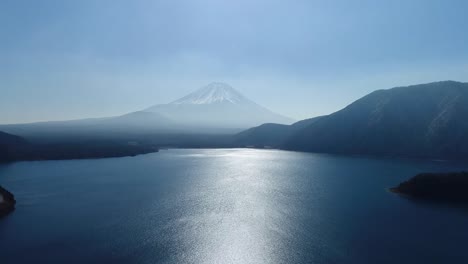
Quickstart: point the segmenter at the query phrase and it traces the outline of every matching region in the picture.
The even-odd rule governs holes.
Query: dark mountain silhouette
[[[46,160],[77,159],[100,158],[110,157],[133,156],[135,155],[149,153],[158,151],[157,146],[150,142],[132,141],[109,139],[90,140],[76,139],[54,143],[44,143],[30,142],[20,137],[2,132],[0,132],[0,162],[10,162],[22,160]]]
[[[239,133],[234,136],[234,140],[237,144],[241,144],[243,146],[266,147],[272,147],[277,148],[282,146],[288,138],[292,136],[295,133],[319,120],[319,119],[323,117],[316,117],[297,122],[291,125],[286,125],[270,123],[260,125]]]
[[[13,159],[13,155],[20,149],[22,149],[26,146],[28,145],[27,141],[21,137],[2,132],[0,130],[0,161],[8,161]]]
[[[175,120],[187,110],[199,115],[196,109],[200,105],[216,110],[219,104],[235,104],[233,109],[243,104],[252,105],[240,95],[223,86],[208,87],[167,105],[153,107],[145,110],[116,117],[80,120],[72,121],[0,126],[6,132],[22,136],[35,144],[34,152],[35,158],[42,159],[37,149],[42,149],[45,158],[77,157],[115,155],[120,155],[153,151],[156,146],[171,147],[221,147],[250,146],[263,147],[267,146],[290,150],[327,153],[440,158],[468,158],[468,84],[451,81],[440,82],[376,91],[358,100],[341,110],[329,115],[305,120],[289,125],[269,123],[254,127],[234,135],[221,134],[219,128],[207,126],[208,122],[200,121],[200,128],[192,123],[182,124]],[[16,142],[20,145],[28,145],[21,138],[1,133],[5,142]],[[110,151],[90,155],[101,142]],[[171,109],[182,105],[181,112],[176,114]],[[22,150],[25,154],[29,148],[16,148]],[[59,150],[66,154],[57,154],[53,150]],[[187,114],[189,120],[195,117]],[[137,145],[127,143],[137,141]],[[207,132],[201,128],[213,130]],[[146,144],[154,147],[145,148]],[[226,118],[234,123],[233,119]]]
[[[258,139],[274,137],[273,135],[287,135],[275,138],[276,144],[281,148],[291,150],[331,153],[396,156],[455,158],[468,158],[468,84],[451,81],[438,82],[376,91],[356,101],[345,108],[332,114],[323,117],[310,124],[305,123],[302,127],[291,133],[284,133],[285,128],[269,126],[271,129],[254,128],[257,133],[245,131],[236,136],[240,137],[246,134],[251,134],[249,144],[254,145],[265,143]]]
[[[20,144],[26,144],[27,142],[26,140],[18,136],[10,134],[3,132],[0,131],[0,146],[14,146]]]
[[[465,157],[468,152],[468,84],[450,81],[434,83],[376,91],[356,101],[342,110],[332,114],[297,132],[283,146],[288,149],[321,152],[352,154],[441,157]]]

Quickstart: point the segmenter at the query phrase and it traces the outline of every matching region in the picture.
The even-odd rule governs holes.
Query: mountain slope
[[[170,103],[178,105],[181,104],[202,104],[223,103],[223,102],[235,104],[250,104],[254,102],[252,102],[234,89],[230,86],[226,84],[218,82],[214,82],[175,101]]]
[[[0,131],[0,146],[11,146],[21,144],[26,144],[26,140],[18,136],[10,134]]]
[[[24,139],[18,136],[5,133],[0,131],[0,162],[13,160],[16,152],[18,149],[22,149],[26,146],[28,146],[28,142]]]
[[[318,117],[312,118],[297,122],[291,125],[286,125],[270,123],[263,124],[259,126],[248,129],[239,133],[234,136],[234,142],[243,146],[250,146],[263,147],[268,146],[277,148],[282,146],[288,138],[298,131],[312,124],[322,118],[322,116]]]
[[[63,137],[86,137],[107,138],[112,135],[137,134],[155,132],[164,132],[173,131],[179,128],[179,126],[167,118],[159,114],[140,111],[114,117],[84,119],[65,121],[42,122],[22,124],[0,125],[0,129],[9,133],[32,139],[54,138],[59,140]]]
[[[243,129],[269,122],[282,123],[288,124],[294,121],[290,119],[275,113],[259,105],[248,99],[230,86],[223,83],[212,83],[194,92],[171,103],[167,104],[155,105],[143,111],[158,113],[180,124],[197,128],[205,128],[209,129],[218,128],[224,128]]]
[[[468,84],[450,81],[441,82],[389,89],[376,91],[360,99],[341,110],[323,118],[291,135],[282,147],[286,149],[306,151],[351,154],[389,155],[404,156],[455,158],[461,158],[468,156]]]
[[[102,120],[99,125],[104,127],[117,129],[124,130],[132,130],[137,129],[141,131],[168,131],[174,130],[178,128],[178,124],[169,119],[162,115],[157,113],[141,111],[139,111],[111,118],[107,118],[106,120]]]
[[[0,132],[0,163],[27,160],[52,160],[75,159],[103,158],[110,157],[135,156],[135,155],[156,152],[158,151],[156,144],[146,140],[135,141],[129,142],[125,140],[118,140],[107,138],[101,138],[98,140],[78,140],[75,138],[71,140],[52,143],[39,142],[30,142],[20,137],[2,132]]]

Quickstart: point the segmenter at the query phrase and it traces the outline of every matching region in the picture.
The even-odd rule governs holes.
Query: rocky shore
[[[13,211],[15,208],[16,201],[12,193],[11,193],[2,187],[0,185],[0,217],[2,217]]]

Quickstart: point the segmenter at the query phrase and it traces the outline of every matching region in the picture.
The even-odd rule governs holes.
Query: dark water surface
[[[409,200],[387,192],[386,188],[394,186],[403,180],[423,171],[448,171],[466,169],[468,164],[430,161],[394,160],[343,157],[269,150],[225,149],[221,150],[171,150],[135,157],[92,160],[24,162],[0,166],[0,183],[15,194],[18,201],[16,212],[0,220],[0,263],[287,263],[468,263],[468,210],[442,205]]]

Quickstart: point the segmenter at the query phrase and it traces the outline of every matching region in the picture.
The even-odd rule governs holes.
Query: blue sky
[[[0,8],[0,123],[13,123],[50,120],[59,120],[116,115],[142,109],[155,104],[172,101],[212,81],[227,82],[253,100],[277,112],[299,119],[333,112],[373,90],[398,86],[444,80],[468,81],[468,2],[460,0],[442,1],[425,0],[359,1],[332,0],[314,1],[239,0],[235,1],[195,0],[190,1],[116,0],[1,0]]]

